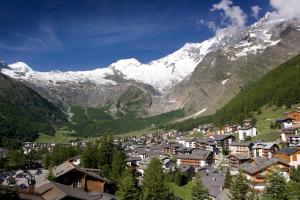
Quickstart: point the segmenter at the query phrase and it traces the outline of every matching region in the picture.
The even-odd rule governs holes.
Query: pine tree
[[[112,168],[111,167],[110,177],[113,182],[117,184],[118,182],[118,181],[122,175],[122,174],[125,169],[124,157],[121,151],[120,150],[116,150],[113,155]]]
[[[262,196],[263,196],[263,199],[269,200],[267,199],[278,200],[286,200],[288,199],[289,191],[288,185],[284,176],[280,174],[279,169],[272,169],[269,175],[267,176],[266,181],[266,186]]]
[[[175,176],[174,181],[176,185],[181,186],[184,184],[184,179],[183,175],[179,172],[176,172]]]
[[[248,199],[247,196],[247,195],[250,191],[250,187],[248,181],[245,176],[241,173],[238,173],[240,174],[234,176],[232,179],[231,186],[230,185],[231,200],[244,200]]]
[[[113,143],[112,138],[105,136],[103,137],[102,137],[99,143],[99,146],[97,154],[98,166],[101,170],[103,172],[104,176],[109,176],[110,168],[111,170],[112,161],[113,157],[114,147]]]
[[[229,168],[228,168],[225,175],[224,186],[224,188],[229,189],[231,184],[232,178],[232,176],[230,174]]]
[[[208,190],[203,184],[201,175],[202,174],[198,173],[197,174],[194,180],[193,179],[192,194],[192,200],[205,200],[210,199],[209,195]]]
[[[82,152],[81,157],[81,162],[80,164],[86,168],[98,168],[98,164],[97,155],[96,155],[98,150],[97,145],[91,144],[92,143],[88,144],[84,151]]]
[[[139,199],[140,193],[140,192],[136,185],[136,180],[131,170],[127,171],[126,171],[120,181],[118,187],[119,189],[116,194],[118,200],[135,200]]]
[[[142,182],[142,194],[141,199],[144,200],[170,200],[174,198],[173,194],[171,193],[170,192],[165,182],[164,178],[164,174],[162,169],[162,165],[159,159],[157,158],[152,158],[144,174],[144,178]]]

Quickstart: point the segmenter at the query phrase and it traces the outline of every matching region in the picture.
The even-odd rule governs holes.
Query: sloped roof
[[[252,175],[257,173],[273,165],[279,163],[287,166],[291,166],[290,165],[281,159],[277,158],[268,158],[260,157],[252,160],[252,162],[240,164],[239,169],[248,174],[250,174]]]
[[[232,146],[243,146],[247,147],[251,144],[252,144],[254,143],[246,142],[233,142],[229,145]]]
[[[300,149],[298,148],[288,147],[283,149],[277,152],[279,153],[277,154],[281,153],[282,154],[291,155],[297,152],[298,151],[300,151]]]
[[[191,154],[178,154],[177,157],[179,159],[185,159],[200,160],[206,160],[212,152],[211,151],[203,150],[200,150],[196,151]]]
[[[41,185],[34,190],[39,194],[42,195],[43,199],[48,200],[58,200],[63,199],[66,197],[71,197],[76,199],[85,200],[109,200],[116,199],[114,195],[109,194],[100,192],[95,192],[89,193],[83,190],[75,188],[58,183],[51,181],[46,181]]]
[[[53,174],[56,178],[61,176],[71,171],[72,170],[76,170],[96,179],[98,179],[109,183],[110,181],[104,177],[101,176],[95,173],[90,170],[74,165],[68,161],[67,161],[59,165],[54,167],[53,170]]]
[[[232,135],[212,135],[208,138],[212,138],[212,137],[217,141],[221,141],[228,138],[234,138],[234,136]]]
[[[181,165],[183,164],[177,166],[177,167],[180,172],[184,173],[189,171],[192,170],[194,171],[195,169],[193,166],[189,165]]]
[[[269,149],[273,147],[275,144],[277,147],[277,144],[272,142],[255,142],[252,148],[255,149]]]

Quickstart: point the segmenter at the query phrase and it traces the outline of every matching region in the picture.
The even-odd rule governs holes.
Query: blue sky
[[[238,24],[241,21],[236,21],[228,16],[223,8],[212,9],[214,4],[217,5],[221,0],[90,0],[0,0],[0,58],[9,63],[20,61],[27,62],[34,70],[45,71],[56,69],[61,70],[86,70],[98,67],[104,67],[117,60],[127,58],[136,58],[142,62],[147,62],[164,56],[178,49],[188,42],[200,42],[214,35],[215,29]],[[241,25],[249,25],[266,12],[272,10],[268,0],[231,0],[230,9],[234,6],[242,11],[246,17]],[[253,6],[257,6],[258,16],[253,16]],[[227,4],[230,0],[224,0]]]

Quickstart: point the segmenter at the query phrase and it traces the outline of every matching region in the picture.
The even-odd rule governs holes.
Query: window
[[[75,187],[80,188],[81,186],[81,181],[80,180],[75,182]]]
[[[297,154],[293,154],[295,155],[292,155],[292,159],[293,161],[297,161]]]

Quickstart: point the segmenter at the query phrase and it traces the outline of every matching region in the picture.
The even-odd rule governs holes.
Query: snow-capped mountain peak
[[[26,63],[22,62],[18,62],[8,65],[10,68],[16,72],[27,73],[31,73],[33,72],[32,68],[27,65]]]
[[[65,72],[54,71],[48,72],[40,72],[34,71],[25,63],[19,62],[9,65],[10,69],[2,69],[2,72],[15,78],[24,79],[45,84],[55,84],[62,81],[67,81],[80,82],[89,81],[98,85],[117,84],[106,77],[117,75],[129,80],[130,79],[150,85],[160,92],[164,93],[179,82],[190,76],[195,69],[198,63],[200,63],[207,54],[218,49],[222,49],[228,52],[228,56],[230,60],[235,60],[250,54],[255,54],[263,52],[266,48],[277,44],[280,40],[280,32],[278,26],[286,20],[273,18],[271,13],[266,13],[265,16],[251,26],[237,29],[225,29],[218,35],[200,43],[187,43],[180,49],[162,58],[145,64],[140,62],[134,58],[120,60],[113,63],[105,68],[99,68],[91,71]]]

